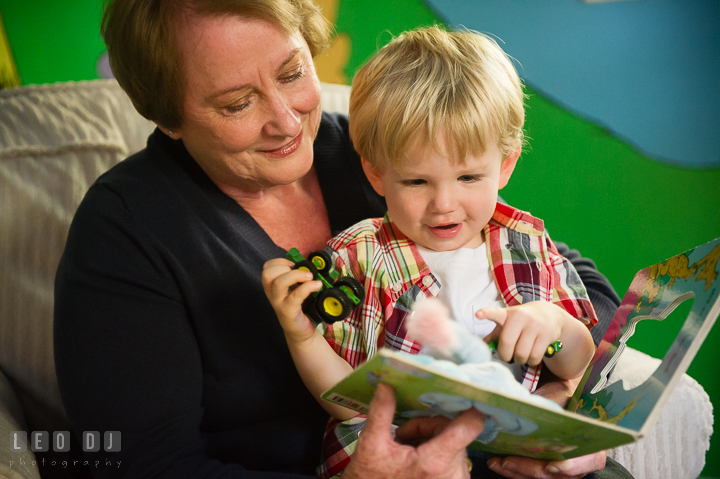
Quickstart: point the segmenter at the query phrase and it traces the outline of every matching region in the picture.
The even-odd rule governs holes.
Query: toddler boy
[[[298,370],[311,392],[337,420],[350,420],[327,432],[322,478],[333,476],[345,468],[363,420],[353,412],[322,400],[318,397],[382,347],[417,353],[421,346],[405,333],[404,321],[414,301],[436,296],[450,308],[453,318],[487,341],[498,339],[497,354],[502,361],[513,361],[515,377],[532,392],[536,387],[543,364],[558,378],[569,379],[581,376],[595,351],[589,330],[597,321],[584,287],[572,265],[557,252],[540,220],[498,201],[498,191],[508,183],[523,147],[524,99],[521,82],[510,60],[494,40],[472,31],[449,32],[433,27],[407,32],[383,47],[354,77],[350,103],[350,134],[372,187],[387,201],[387,216],[362,221],[333,238],[326,248],[340,274],[352,276],[364,285],[367,298],[346,320],[317,328],[301,313],[301,302],[320,286],[306,272],[291,270],[292,264],[283,258],[267,262],[263,276],[265,290],[278,315]],[[543,358],[547,345],[558,339],[565,345],[553,358]]]

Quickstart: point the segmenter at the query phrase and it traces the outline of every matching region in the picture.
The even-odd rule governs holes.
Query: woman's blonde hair
[[[524,97],[521,81],[509,58],[493,39],[474,31],[446,31],[438,27],[428,27],[407,32],[395,38],[372,57],[357,73],[352,84],[349,119],[350,134],[356,149],[363,158],[380,169],[399,165],[407,149],[414,146],[440,148],[437,137],[444,135],[445,147],[455,160],[462,162],[467,154],[482,154],[493,144],[497,145],[505,158],[523,145]]]
[[[101,29],[108,50],[111,68],[120,85],[129,96],[138,112],[146,118],[168,128],[179,128],[183,120],[184,76],[176,41],[182,15],[188,13],[205,16],[239,15],[267,20],[280,26],[289,33],[300,31],[307,42],[313,57],[325,49],[329,43],[331,34],[331,25],[322,15],[319,8],[310,0],[106,0]]]

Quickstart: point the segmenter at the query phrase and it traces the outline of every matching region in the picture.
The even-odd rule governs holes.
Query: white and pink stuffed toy
[[[459,380],[477,385],[483,388],[534,404],[555,410],[562,410],[559,405],[541,396],[533,395],[517,381],[511,371],[501,362],[492,359],[492,352],[485,342],[473,334],[464,326],[451,318],[448,308],[437,299],[427,298],[416,302],[407,320],[407,330],[410,337],[424,345],[419,355],[408,355],[408,359],[435,371]],[[419,399],[431,408],[427,410],[404,413],[407,417],[430,416],[442,415],[451,418],[457,417],[464,411],[472,407],[488,416],[484,431],[477,439],[483,442],[491,442],[501,430],[514,435],[528,435],[538,428],[536,424],[507,410],[470,400],[462,397],[440,393],[425,393]]]

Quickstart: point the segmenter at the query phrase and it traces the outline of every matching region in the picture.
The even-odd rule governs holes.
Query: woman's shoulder
[[[151,183],[157,181],[159,177],[177,175],[184,169],[183,165],[192,163],[187,159],[191,159],[181,141],[168,138],[157,128],[149,137],[146,147],[121,161],[99,177],[96,183],[120,185],[127,182],[136,183]]]

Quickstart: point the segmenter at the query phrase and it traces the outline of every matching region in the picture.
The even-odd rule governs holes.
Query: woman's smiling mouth
[[[271,150],[260,150],[265,154],[281,158],[289,155],[296,151],[300,145],[302,141],[303,137],[303,130],[292,140],[288,143],[277,149]]]

